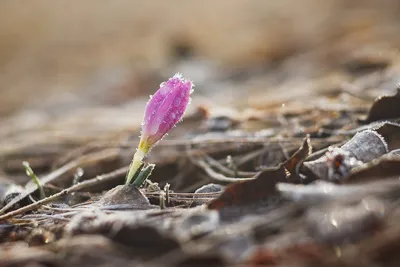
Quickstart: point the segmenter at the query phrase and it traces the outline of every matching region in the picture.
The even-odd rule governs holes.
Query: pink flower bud
[[[152,96],[147,104],[142,125],[142,131],[139,146],[134,156],[126,178],[126,184],[129,184],[142,164],[142,160],[152,147],[166,135],[182,118],[190,101],[190,96],[193,86],[192,82],[183,78],[180,74],[176,74],[166,82],[162,83],[158,91]]]
[[[161,84],[159,90],[152,96],[147,104],[142,125],[142,134],[139,149],[143,149],[145,153],[156,143],[162,139],[182,118],[185,111],[190,101],[190,95],[192,91],[193,85],[191,81],[185,79],[178,73],[167,81]]]

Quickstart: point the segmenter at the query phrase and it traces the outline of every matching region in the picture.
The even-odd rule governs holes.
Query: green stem
[[[145,153],[140,149],[138,149],[135,154],[129,168],[129,170],[126,177],[126,181],[125,184],[130,184],[132,179],[141,166],[142,165],[142,161],[145,155]]]

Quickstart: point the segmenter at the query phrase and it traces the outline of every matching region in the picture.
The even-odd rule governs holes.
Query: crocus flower
[[[153,146],[165,136],[182,118],[190,101],[190,95],[194,86],[192,82],[185,79],[178,73],[167,81],[161,84],[159,90],[151,97],[147,104],[142,124],[142,129],[140,141],[138,148],[134,156],[128,173],[126,179],[126,184],[129,184],[137,171],[140,167],[143,159]]]

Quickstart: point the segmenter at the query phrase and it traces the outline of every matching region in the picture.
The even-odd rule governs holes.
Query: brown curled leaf
[[[302,144],[300,148],[285,162],[284,161],[284,166],[286,169],[290,174],[290,180],[297,180],[298,177],[299,179],[299,171],[300,167],[306,158],[310,155],[312,151],[312,147],[310,143],[310,139],[308,134],[307,137],[304,139]]]
[[[374,121],[391,119],[400,118],[400,87],[396,94],[392,96],[381,96],[376,99],[369,111],[365,119],[362,118],[358,120],[363,123],[369,123]]]
[[[389,151],[400,148],[400,124],[399,124],[392,122],[386,122],[375,128],[373,129],[377,132],[382,136],[387,144]]]

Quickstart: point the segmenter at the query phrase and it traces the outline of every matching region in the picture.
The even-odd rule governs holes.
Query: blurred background
[[[157,90],[161,82],[179,72],[194,82],[195,90],[186,118],[166,139],[180,141],[198,132],[223,131],[237,130],[267,136],[290,136],[318,131],[320,124],[329,123],[329,118],[341,118],[342,114],[366,113],[374,98],[383,94],[394,94],[400,79],[398,48],[400,44],[399,0],[281,0],[277,1],[255,0],[183,1],[89,0],[73,1],[51,0],[32,0],[28,1],[2,0],[0,4],[0,175],[19,175],[24,182],[27,178],[20,162],[29,161],[33,169],[40,174],[87,153],[99,153],[109,164],[86,163],[94,165],[93,172],[85,168],[87,178],[127,165],[137,144],[144,106],[149,96]],[[168,142],[162,141],[167,146],[151,154],[151,161],[158,164],[176,160],[172,155],[182,156],[182,152],[168,149]]]
[[[388,52],[398,52],[400,27],[399,22],[400,2],[395,0],[291,0],[269,1],[260,0],[180,1],[85,0],[76,2],[56,0],[32,0],[25,2],[7,0],[0,2],[0,116],[4,117],[23,109],[45,109],[51,112],[63,112],[81,107],[120,105],[154,92],[161,81],[177,72],[193,80],[197,88],[196,97],[202,96],[219,104],[234,103],[244,106],[259,101],[259,95],[274,95],[276,88],[289,81],[297,83],[325,75],[329,72],[336,71],[353,57],[361,55],[376,61],[385,60]]]
[[[400,26],[399,22],[400,2],[396,0],[288,0],[272,1],[258,0],[182,1],[84,0],[75,2],[56,0],[32,0],[25,2],[7,0],[0,3],[0,135],[7,146],[10,142],[7,138],[28,130],[55,131],[54,136],[87,132],[87,137],[115,130],[139,127],[147,97],[156,91],[160,83],[178,71],[196,84],[192,112],[199,106],[245,110],[249,108],[266,109],[295,103],[304,105],[301,99],[310,100],[309,95],[328,94],[333,90],[347,90],[359,95],[374,94],[363,89],[383,87],[393,92],[398,81],[398,48],[400,44]],[[381,75],[359,83],[357,78],[377,71]]]

